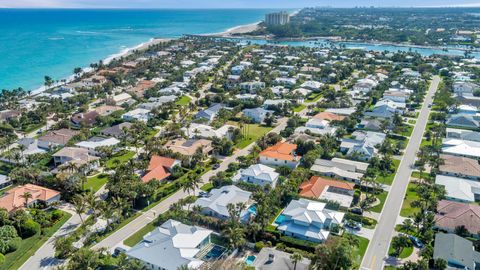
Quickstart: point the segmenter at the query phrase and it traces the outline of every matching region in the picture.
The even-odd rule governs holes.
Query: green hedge
[[[286,246],[303,250],[311,252],[315,252],[315,247],[319,244],[317,243],[316,243],[304,240],[298,239],[292,237],[286,236],[282,236],[279,240],[286,245]]]
[[[350,212],[345,214],[345,218],[349,220],[354,220],[352,221],[360,222],[364,225],[369,226],[373,226],[377,224],[377,221],[373,219],[355,214]]]

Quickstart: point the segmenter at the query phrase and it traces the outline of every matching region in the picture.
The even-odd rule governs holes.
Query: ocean
[[[249,24],[262,20],[265,14],[275,10],[257,9],[225,9],[203,10],[175,10],[171,9],[155,10],[87,10],[65,9],[0,9],[0,89],[11,89],[19,87],[29,90],[35,89],[42,86],[46,74],[56,80],[67,78],[72,74],[75,67],[87,67],[91,63],[101,60],[154,38],[171,38],[180,37],[185,34],[195,34],[218,33],[239,25]]]

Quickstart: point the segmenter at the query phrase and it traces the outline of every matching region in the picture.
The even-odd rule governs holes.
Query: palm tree
[[[22,197],[25,201],[24,203],[26,208],[28,208],[28,204],[29,200],[33,197],[31,193],[29,192],[25,192],[21,195],[19,196]]]
[[[290,261],[291,259],[294,265],[294,269],[292,270],[296,270],[297,264],[297,263],[303,259],[303,257],[300,253],[296,252],[294,252],[290,257]]]
[[[78,214],[81,220],[82,225],[84,222],[82,215],[85,212],[86,208],[85,198],[83,196],[76,194],[73,199],[73,204],[75,212]]]
[[[88,193],[84,198],[86,205],[90,208],[94,221],[96,218],[96,213],[99,207],[99,203],[97,200],[96,196],[92,193]]]

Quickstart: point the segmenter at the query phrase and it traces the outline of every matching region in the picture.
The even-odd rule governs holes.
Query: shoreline
[[[141,50],[145,50],[149,47],[163,42],[167,42],[173,39],[163,38],[151,38],[150,40],[141,43],[135,46],[126,48],[117,53],[111,54],[102,60],[104,64],[110,64],[113,60],[129,56],[135,51]],[[41,94],[47,90],[64,85],[70,83],[75,80],[75,74],[72,74],[67,77],[63,79],[59,80],[59,82],[54,84],[48,88],[44,85],[34,89],[30,91],[30,97]],[[80,75],[90,72],[94,69],[88,66],[83,68]]]

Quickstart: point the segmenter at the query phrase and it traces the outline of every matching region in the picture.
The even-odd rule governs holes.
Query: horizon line
[[[233,9],[249,10],[286,9],[299,9],[299,10],[308,8],[331,9],[427,9],[458,8],[480,8],[480,3],[475,5],[465,5],[443,6],[356,6],[340,7],[326,6],[304,7],[257,7],[259,8],[251,7],[187,7],[146,7],[142,8],[132,7],[8,7],[0,6],[0,10],[55,10],[123,10],[209,10],[216,9],[220,10]]]

